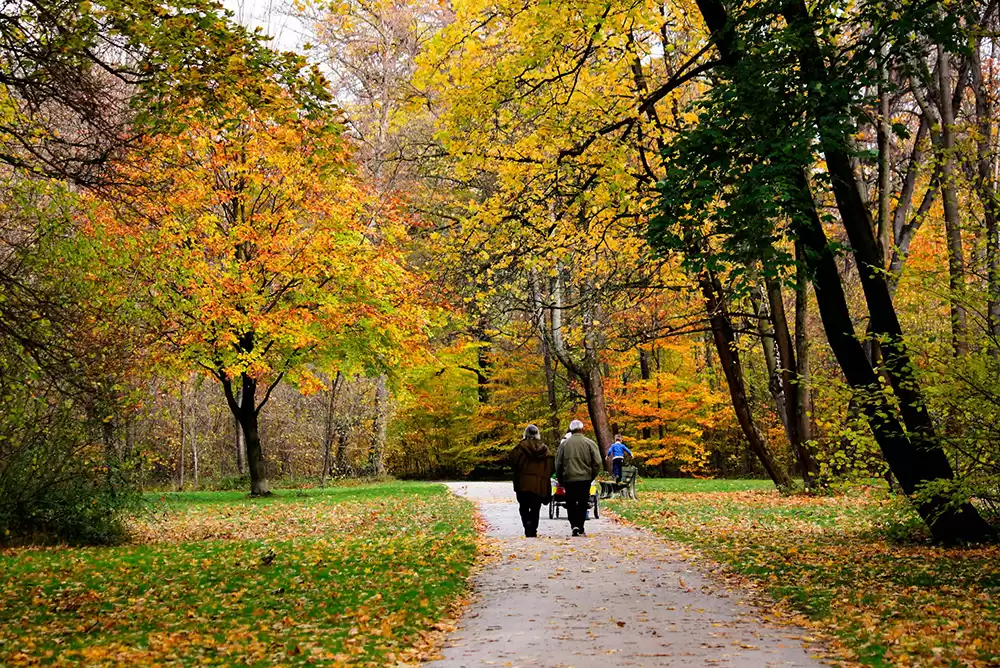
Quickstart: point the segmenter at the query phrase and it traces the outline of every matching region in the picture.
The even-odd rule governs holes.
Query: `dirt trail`
[[[600,667],[617,666],[724,666],[728,667],[821,666],[801,640],[808,632],[798,628],[765,626],[760,620],[761,612],[741,600],[740,592],[728,589],[699,572],[678,549],[646,532],[604,519],[587,521],[587,537],[571,538],[567,520],[548,520],[545,506],[537,540],[524,538],[510,483],[448,483],[453,491],[476,501],[502,554],[499,562],[489,565],[474,579],[475,599],[446,645],[442,659],[426,664],[438,668],[490,666]]]

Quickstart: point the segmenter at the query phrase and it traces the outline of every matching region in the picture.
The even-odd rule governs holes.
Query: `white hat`
[[[579,420],[572,420],[569,426],[570,432],[579,430],[583,430],[584,424]]]

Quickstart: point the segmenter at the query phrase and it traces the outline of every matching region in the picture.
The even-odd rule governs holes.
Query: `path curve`
[[[686,560],[680,549],[644,531],[605,519],[587,521],[587,537],[571,538],[567,520],[549,520],[543,505],[538,539],[524,539],[510,483],[447,483],[453,492],[476,501],[489,527],[488,536],[498,541],[501,556],[473,578],[474,600],[443,649],[443,658],[426,664],[435,668],[471,668],[481,666],[605,668],[612,666],[716,666],[750,668],[769,666],[821,667],[800,639],[808,633],[800,628],[765,626],[760,620],[761,612],[742,600],[740,594],[709,578]]]

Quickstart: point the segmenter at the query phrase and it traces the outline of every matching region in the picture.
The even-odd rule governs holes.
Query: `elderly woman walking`
[[[541,440],[540,430],[532,424],[526,427],[522,441],[511,450],[510,457],[514,472],[513,483],[518,503],[523,526],[526,537],[536,537],[539,520],[540,506],[544,503],[548,503],[551,497],[551,484],[550,479],[553,469],[552,458],[547,447]]]

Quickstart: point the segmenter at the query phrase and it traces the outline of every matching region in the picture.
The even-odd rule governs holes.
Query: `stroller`
[[[551,482],[552,488],[551,499],[549,505],[549,519],[559,518],[560,514],[560,508],[566,509],[566,496],[565,489],[553,478]],[[587,505],[587,516],[588,520],[592,509],[594,519],[599,519],[599,504],[598,485],[596,481],[592,481],[590,489],[590,493]]]

